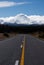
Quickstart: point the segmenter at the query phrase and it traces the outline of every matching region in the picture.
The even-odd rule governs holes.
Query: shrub
[[[7,33],[2,34],[7,37],[9,37],[9,34]]]

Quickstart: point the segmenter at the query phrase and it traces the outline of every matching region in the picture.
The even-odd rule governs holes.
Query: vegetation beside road
[[[31,33],[31,35],[42,40],[44,40],[44,32],[33,32],[35,33]]]
[[[10,33],[0,33],[0,41],[3,40],[8,39],[6,38],[10,38],[16,36],[16,33],[12,33],[14,32]]]
[[[26,34],[30,34],[36,37],[44,40],[44,25],[14,25],[16,26],[10,25],[6,25],[0,24],[0,40],[3,40],[7,38],[15,36],[17,34],[23,34],[21,33]]]

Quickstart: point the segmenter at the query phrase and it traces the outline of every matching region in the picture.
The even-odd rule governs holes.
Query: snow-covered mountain
[[[43,17],[37,16],[28,16],[24,14],[19,14],[17,15],[12,17],[0,18],[0,24],[30,24],[28,25],[33,24],[44,24],[44,15]],[[38,18],[37,19],[37,17],[38,17]]]
[[[31,24],[30,20],[27,15],[22,14],[18,14],[20,15],[15,16],[15,20],[16,18],[15,23],[20,24]]]
[[[30,18],[29,19],[27,15],[23,14],[17,14],[19,15],[15,16],[15,20],[16,18],[15,23],[20,24],[38,24],[40,23],[36,21],[32,21]]]
[[[27,15],[21,14],[16,15],[10,22],[4,22],[4,25],[6,23],[7,24],[11,24],[9,23],[16,24],[32,24],[30,21],[30,20]]]

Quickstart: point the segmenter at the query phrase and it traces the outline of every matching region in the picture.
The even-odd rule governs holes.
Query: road
[[[44,41],[42,41],[29,35],[27,35],[26,38],[25,51],[25,64],[23,65],[44,65]]]
[[[21,50],[22,50],[21,47],[20,47],[24,36],[22,35],[17,35],[16,37],[2,41],[0,41],[0,65],[15,65],[16,61],[19,61],[20,60]]]
[[[22,65],[23,64],[23,65],[44,65],[44,41],[42,41],[36,38],[32,37],[31,35],[28,35],[28,34],[18,34],[18,35],[16,35],[15,37],[9,39],[7,39],[3,41],[0,41],[0,65]],[[23,45],[23,47],[21,48],[21,45]],[[22,59],[22,55],[24,58]],[[24,61],[20,61],[24,59]],[[21,62],[24,62],[21,64]],[[25,41],[23,42],[23,41]],[[23,43],[23,44],[22,44]],[[23,53],[23,54],[22,54]]]

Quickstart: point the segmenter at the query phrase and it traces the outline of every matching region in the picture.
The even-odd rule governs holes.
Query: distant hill
[[[38,32],[36,31],[40,32],[40,31],[44,32],[44,25],[43,24],[41,25],[36,24],[35,26],[35,24],[31,25],[19,24],[12,25],[11,23],[11,25],[5,24],[7,25],[3,24],[0,24],[0,32],[12,32],[23,33],[27,33]]]

